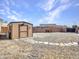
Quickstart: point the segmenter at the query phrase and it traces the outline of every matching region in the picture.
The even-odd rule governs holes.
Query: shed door
[[[20,25],[20,29],[19,34],[20,38],[24,38],[28,36],[28,26],[26,25]]]

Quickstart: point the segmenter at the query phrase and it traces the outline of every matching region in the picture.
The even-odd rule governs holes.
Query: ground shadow
[[[5,35],[0,35],[0,40],[12,40],[6,37],[8,36]]]

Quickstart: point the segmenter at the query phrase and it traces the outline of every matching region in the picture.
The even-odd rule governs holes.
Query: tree
[[[0,24],[5,23],[7,23],[7,21],[0,18]]]
[[[0,18],[0,23],[3,23],[3,19]]]
[[[75,28],[73,29],[77,28],[77,25],[72,25],[72,28]]]
[[[4,21],[4,23],[7,23],[7,21]]]

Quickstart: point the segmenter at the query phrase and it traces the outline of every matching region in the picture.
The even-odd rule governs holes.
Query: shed
[[[9,35],[9,39],[18,39],[22,38],[31,37],[33,36],[32,32],[32,28],[33,24],[27,22],[21,21],[17,22],[11,22],[8,24],[9,30],[8,31]]]

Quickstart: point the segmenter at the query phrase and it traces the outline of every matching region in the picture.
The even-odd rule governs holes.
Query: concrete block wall
[[[35,33],[48,32],[66,32],[66,27],[62,26],[55,25],[53,26],[41,27],[42,26],[34,27],[33,28],[33,32]]]

